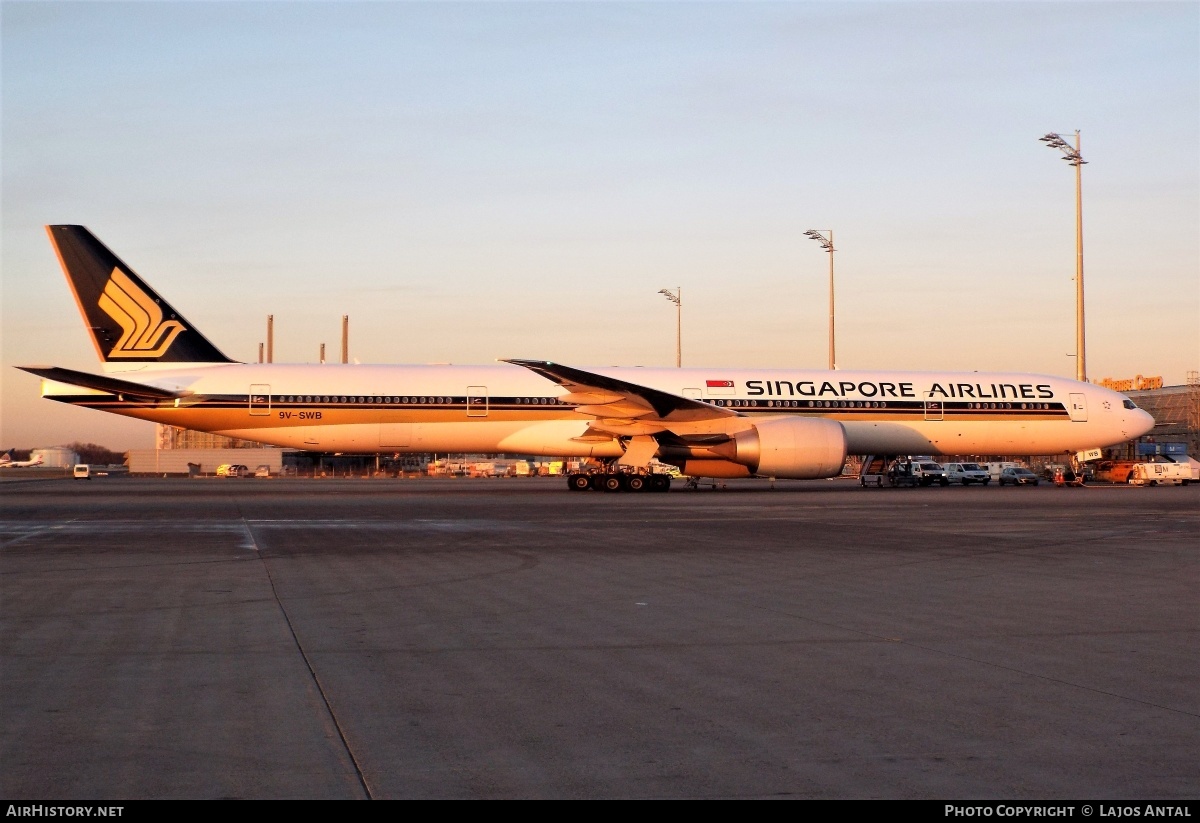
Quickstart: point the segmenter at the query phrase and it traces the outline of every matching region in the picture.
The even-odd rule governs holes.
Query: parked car
[[[951,483],[959,482],[963,485],[978,483],[986,486],[991,481],[991,476],[987,469],[975,463],[950,463],[945,466],[947,480]]]
[[[257,467],[254,472],[254,477],[259,478],[270,478],[270,466],[265,464]]]
[[[246,465],[238,464],[223,464],[217,467],[216,474],[220,477],[245,477],[250,476],[250,470]]]
[[[1039,479],[1036,474],[1028,469],[1021,467],[1007,467],[1002,470],[997,483],[1001,486],[1008,484],[1017,485],[1039,485]]]

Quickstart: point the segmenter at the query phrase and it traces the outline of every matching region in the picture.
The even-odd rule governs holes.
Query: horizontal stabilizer
[[[190,392],[174,391],[105,376],[100,376],[58,367],[50,367],[22,366],[21,370],[52,381],[118,395],[149,399],[172,399],[187,396]]]

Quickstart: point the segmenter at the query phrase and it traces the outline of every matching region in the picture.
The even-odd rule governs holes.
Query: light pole
[[[1063,159],[1075,168],[1076,188],[1076,329],[1076,379],[1081,382],[1086,382],[1084,291],[1083,276],[1083,240],[1081,186],[1081,166],[1086,163],[1080,152],[1080,131],[1075,130],[1075,146],[1073,147],[1057,133],[1049,133],[1039,139],[1051,148],[1060,150],[1063,154]]]
[[[664,295],[668,300],[676,305],[677,311],[676,367],[681,367],[681,295],[682,291],[681,287],[677,287],[676,291],[672,292],[667,289],[662,289],[658,292]]]
[[[829,253],[829,370],[836,370],[835,345],[835,312],[834,289],[834,259],[833,254],[835,250],[833,243],[833,230],[825,230],[828,235],[827,239],[819,230],[807,230],[805,235],[821,244],[821,248]]]

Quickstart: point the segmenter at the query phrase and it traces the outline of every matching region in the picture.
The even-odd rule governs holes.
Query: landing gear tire
[[[622,484],[620,476],[615,474],[609,474],[600,476],[597,488],[607,492],[619,492],[622,488]]]
[[[651,491],[658,492],[666,492],[670,486],[670,478],[665,475],[651,475],[649,481],[649,487]]]
[[[582,474],[572,474],[568,476],[568,488],[573,491],[587,491],[591,486],[591,481],[588,475]]]
[[[641,492],[647,490],[647,477],[640,475],[631,475],[626,478],[626,486],[628,491],[633,492]]]

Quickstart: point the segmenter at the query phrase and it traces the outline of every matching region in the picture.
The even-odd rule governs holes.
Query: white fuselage
[[[558,399],[567,392],[559,385],[517,365],[455,366],[222,364],[175,367],[157,365],[131,371],[106,369],[113,377],[189,394],[177,400],[139,401],[45,380],[44,396],[166,424],[298,449],[366,453],[419,452],[469,452],[614,457],[624,451],[617,439],[587,434],[595,418]],[[850,454],[1046,454],[1071,452],[1121,443],[1149,432],[1154,420],[1115,391],[1065,378],[1031,374],[840,371],[773,369],[607,367],[588,369],[594,373],[738,411],[743,428],[767,417],[828,418],[843,424]]]

